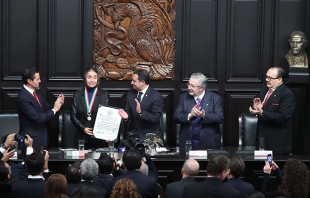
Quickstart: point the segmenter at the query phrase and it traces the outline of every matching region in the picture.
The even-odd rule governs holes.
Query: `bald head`
[[[194,159],[189,159],[185,161],[183,165],[182,170],[183,177],[195,177],[197,174],[199,170],[199,163]]]

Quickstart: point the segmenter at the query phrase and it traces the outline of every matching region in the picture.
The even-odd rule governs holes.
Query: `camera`
[[[126,151],[126,147],[119,147],[118,149],[118,153],[122,153]]]
[[[27,136],[24,136],[17,134],[15,136],[15,141],[22,142],[24,142],[25,139],[27,139]]]
[[[267,160],[270,166],[272,165],[272,162],[273,158],[272,160],[272,155],[270,154],[267,155]]]

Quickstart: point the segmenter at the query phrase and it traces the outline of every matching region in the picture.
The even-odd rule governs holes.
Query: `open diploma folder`
[[[117,138],[120,125],[121,121],[121,117],[118,113],[119,109],[111,107],[101,106],[98,110],[94,127],[93,132],[94,136],[99,139],[108,140],[114,140]]]

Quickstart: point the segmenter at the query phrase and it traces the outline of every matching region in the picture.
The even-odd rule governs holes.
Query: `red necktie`
[[[42,107],[39,99],[37,95],[36,91],[34,91],[33,94],[35,98],[41,107]]]
[[[263,102],[263,106],[264,106],[273,92],[273,91],[271,88],[268,92],[268,93],[264,101]]]

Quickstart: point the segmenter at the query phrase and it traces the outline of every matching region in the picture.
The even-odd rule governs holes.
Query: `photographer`
[[[13,156],[15,152],[15,149],[14,149],[10,151],[9,150],[10,147],[15,143],[14,138],[15,140],[15,136],[16,134],[15,133],[11,134],[7,135],[7,136],[4,143],[1,145],[0,150],[0,157],[2,161],[7,162],[9,158]]]
[[[130,149],[130,150],[124,152],[122,159],[124,168],[127,172],[125,174],[115,178],[111,181],[111,185],[114,186],[116,182],[120,180],[125,178],[130,179],[134,182],[138,189],[138,191],[141,197],[157,197],[157,180],[155,180],[155,178],[147,176],[143,174],[139,171],[140,168],[142,163],[142,159],[141,152],[138,152],[140,151],[134,149]]]

